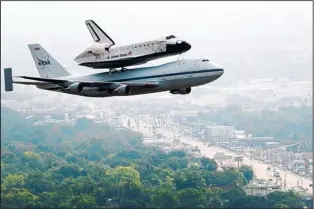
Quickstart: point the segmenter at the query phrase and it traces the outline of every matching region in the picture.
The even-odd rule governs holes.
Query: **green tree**
[[[202,157],[200,161],[201,163],[201,168],[211,171],[216,171],[217,169],[217,163],[213,160],[210,159],[206,157]]]
[[[7,193],[2,196],[3,205],[8,208],[13,208],[20,207],[24,208],[28,207],[32,207],[36,206],[38,198],[36,195],[32,194],[29,190],[22,188],[23,189],[11,188]]]
[[[52,180],[53,180],[51,175],[49,174],[51,173],[45,173],[37,171],[34,172],[29,174],[26,179],[25,183],[25,187],[27,187],[33,193],[37,195],[38,194],[53,189]]]
[[[205,205],[206,203],[206,197],[202,191],[194,188],[187,188],[178,192],[177,196],[180,203],[180,207],[189,208],[194,207],[198,205]]]
[[[304,204],[301,200],[301,198],[294,192],[290,190],[289,192],[277,192],[279,191],[273,192],[267,195],[267,199],[268,199],[272,207],[278,207],[278,206],[282,207],[287,206],[290,208],[303,208]]]
[[[173,208],[177,206],[178,204],[178,200],[174,192],[173,191],[166,188],[159,188],[153,192],[152,199],[153,204],[157,205],[158,207],[167,208]]]
[[[24,176],[20,174],[10,174],[4,178],[4,180],[3,184],[8,188],[21,188],[24,184],[25,183],[24,180]]]
[[[56,192],[43,192],[38,195],[39,199],[39,205],[43,208],[57,208],[60,203],[60,199],[61,199],[58,193]]]
[[[57,173],[65,177],[77,177],[83,174],[83,168],[80,167],[80,166],[73,164],[71,165],[64,165],[59,168],[56,172]]]
[[[172,157],[168,159],[168,163],[170,167],[174,170],[186,168],[188,167],[188,160],[184,158],[174,157]]]
[[[77,208],[83,208],[81,209],[90,208],[94,208],[96,206],[96,202],[94,197],[88,194],[80,194],[82,195],[74,196],[72,199],[72,206],[76,207]]]
[[[39,160],[40,159],[40,155],[36,153],[29,151],[23,153],[25,154],[23,155],[24,159],[29,160]]]
[[[242,172],[246,180],[246,182],[248,182],[252,180],[254,176],[254,173],[252,168],[248,166],[243,165],[243,167],[242,165],[239,169],[240,172]]]
[[[198,170],[196,170],[189,168],[190,169],[186,169],[177,173],[174,179],[177,189],[194,188],[202,188],[206,186],[206,183],[202,173]]]
[[[142,189],[142,185],[139,172],[133,168],[129,166],[125,167],[123,166],[119,166],[113,169],[110,169],[105,172],[105,176],[107,180],[111,181],[116,188],[119,195],[121,195],[125,197],[134,197],[138,196]]]

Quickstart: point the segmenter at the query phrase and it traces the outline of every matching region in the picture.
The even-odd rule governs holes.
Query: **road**
[[[282,169],[276,168],[276,171],[279,173],[283,180],[286,179],[286,189],[290,189],[298,185],[306,188],[308,193],[313,194],[313,188],[309,185],[313,183],[310,179],[304,178],[290,172],[286,172]],[[231,151],[218,147],[209,147],[205,146],[202,142],[190,139],[192,137],[180,135],[180,141],[193,146],[197,146],[200,150],[202,155],[211,158],[218,152],[222,152],[227,155],[238,156],[239,155]],[[272,171],[273,166],[256,160],[251,160],[249,157],[243,156],[243,165],[253,166],[252,167],[257,178],[264,179],[269,179],[269,174],[266,169],[270,166]],[[144,128],[148,125],[141,121],[139,123],[139,127],[137,128],[133,119],[129,117],[125,116],[124,122],[128,118],[130,120],[134,131],[138,131],[144,134],[148,133],[148,128]],[[162,128],[163,135],[169,136],[171,132],[174,132],[169,128]],[[161,131],[159,127],[156,131]]]

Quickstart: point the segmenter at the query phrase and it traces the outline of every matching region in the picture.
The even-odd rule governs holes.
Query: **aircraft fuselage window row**
[[[143,45],[133,46],[129,48],[120,48],[119,51],[121,51],[133,49],[139,48],[143,47],[150,46],[150,44],[145,44]],[[118,50],[119,49],[114,49],[110,52],[117,52]],[[160,44],[162,42],[156,42],[156,45]],[[155,43],[151,43],[151,45],[155,45]]]

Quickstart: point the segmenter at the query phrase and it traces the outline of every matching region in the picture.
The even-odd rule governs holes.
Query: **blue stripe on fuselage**
[[[211,70],[207,70],[191,71],[184,72],[172,73],[162,74],[149,76],[135,77],[124,79],[109,80],[108,82],[122,82],[136,80],[149,79],[153,78],[157,78],[171,76],[181,75],[192,74],[196,74],[210,72],[223,72],[223,69],[209,69]]]

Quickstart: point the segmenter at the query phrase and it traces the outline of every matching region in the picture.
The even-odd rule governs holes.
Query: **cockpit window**
[[[209,62],[209,60],[207,59],[203,59],[202,62]]]
[[[174,35],[169,35],[171,36],[167,36],[166,39],[167,40],[173,39],[176,38]]]

